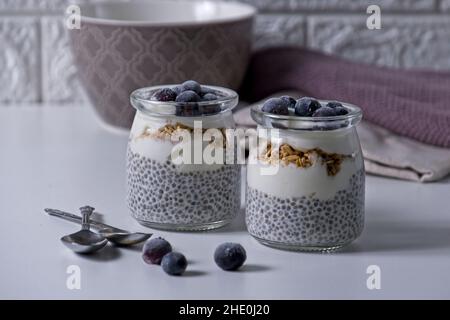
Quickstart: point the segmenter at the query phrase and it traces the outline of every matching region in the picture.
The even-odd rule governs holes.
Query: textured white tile
[[[308,46],[322,50],[329,53],[334,53],[353,60],[389,66],[411,68],[415,67],[420,68],[450,69],[450,19],[445,16],[427,16],[418,17],[391,16],[382,18],[382,28],[378,30],[369,30],[366,26],[366,20],[358,17],[346,17],[340,16],[333,17],[316,16],[308,18]]]
[[[378,4],[382,9],[391,10],[395,10],[418,11],[422,10],[429,11],[435,9],[437,0],[380,0],[376,1],[370,0],[239,0],[242,2],[248,3],[253,5],[259,9],[265,11],[287,11],[310,10],[333,10],[363,10],[372,4]],[[70,3],[85,1],[97,1],[95,0],[0,0],[0,10],[62,10]],[[449,0],[442,0],[445,4]],[[235,0],[225,0],[228,1],[237,1]]]
[[[38,60],[39,54],[38,31],[38,20],[34,18],[8,18],[2,17],[0,20],[0,83],[0,102],[5,103],[35,102],[39,100],[39,69]]]
[[[347,10],[349,11],[362,10],[364,13],[366,8],[370,5],[376,4],[380,6],[382,10],[386,10],[397,11],[401,10],[410,11],[430,11],[435,9],[437,0],[366,0],[240,0],[241,2],[245,2],[253,5],[263,11],[289,11],[312,10],[338,10],[342,11]]]
[[[0,11],[7,10],[15,11],[16,10],[30,10],[61,11],[70,3],[76,2],[73,0],[0,0]]]
[[[77,101],[81,101],[82,93],[81,87],[76,75],[76,70],[70,49],[68,39],[68,31],[65,27],[63,19],[56,17],[47,17],[42,19],[42,52],[43,98],[43,102],[56,102],[69,103]]]
[[[276,14],[272,15],[261,15],[257,16],[254,27],[254,48],[258,49],[268,47],[280,45],[303,45],[304,43],[305,27],[304,29],[305,21],[303,17],[296,15],[287,15]]]

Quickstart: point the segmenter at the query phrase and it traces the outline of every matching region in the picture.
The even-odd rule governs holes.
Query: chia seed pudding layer
[[[337,191],[332,198],[325,200],[317,199],[314,195],[286,198],[277,197],[248,186],[246,192],[247,203],[246,208],[246,222],[249,233],[258,239],[274,244],[278,244],[282,247],[289,246],[304,249],[311,247],[323,248],[330,247],[335,247],[347,244],[357,238],[362,232],[364,225],[364,203],[365,181],[364,169],[360,169],[350,177],[348,187]]]
[[[182,172],[171,161],[161,162],[145,157],[128,149],[127,154],[127,202],[134,218],[144,224],[163,226],[174,226],[178,229],[197,229],[194,227],[207,224],[216,225],[220,222],[228,222],[236,216],[240,209],[241,187],[241,171],[239,165],[224,165],[217,169]]]

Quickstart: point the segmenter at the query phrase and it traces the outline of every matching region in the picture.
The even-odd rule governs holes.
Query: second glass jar
[[[365,176],[363,158],[357,132],[355,127],[361,119],[362,113],[358,107],[343,103],[349,112],[345,115],[329,117],[301,117],[289,115],[276,115],[262,112],[261,106],[254,106],[251,111],[252,117],[257,123],[260,148],[251,148],[247,169],[246,222],[249,233],[263,244],[283,249],[310,251],[329,251],[337,249],[350,243],[360,235],[364,226],[364,208]],[[328,101],[321,101],[324,106]]]

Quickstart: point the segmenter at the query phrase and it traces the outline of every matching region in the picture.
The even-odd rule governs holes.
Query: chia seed
[[[275,196],[269,195],[258,190],[247,186],[246,193],[246,222],[248,230],[256,238],[284,246],[299,247],[334,247],[347,244],[357,238],[362,232],[364,225],[364,194],[365,178],[363,169],[351,176],[348,187],[343,190],[338,190],[330,200],[323,200],[313,197],[311,203],[306,196],[296,197],[288,199],[291,204],[292,210],[283,209],[286,200]]]
[[[184,226],[188,229],[193,225],[199,225],[220,222],[229,222],[236,216],[240,209],[241,187],[241,174],[239,165],[223,165],[220,169],[189,172],[181,172],[169,161],[163,163],[142,156],[127,149],[127,203],[133,217],[143,224],[176,225],[178,229]]]

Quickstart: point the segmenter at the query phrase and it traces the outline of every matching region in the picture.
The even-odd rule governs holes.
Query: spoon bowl
[[[81,253],[85,254],[94,252],[103,248],[109,241],[103,236],[90,231],[90,223],[89,219],[95,208],[89,206],[85,206],[80,208],[81,213],[82,215],[81,219],[82,229],[75,233],[68,235],[62,237],[61,240],[65,246],[77,253]]]
[[[104,237],[98,234],[92,232],[88,230],[81,230],[77,232],[69,235],[67,235],[62,237],[61,240],[64,245],[73,251],[77,253],[91,253],[97,251],[106,246],[108,240]]]

